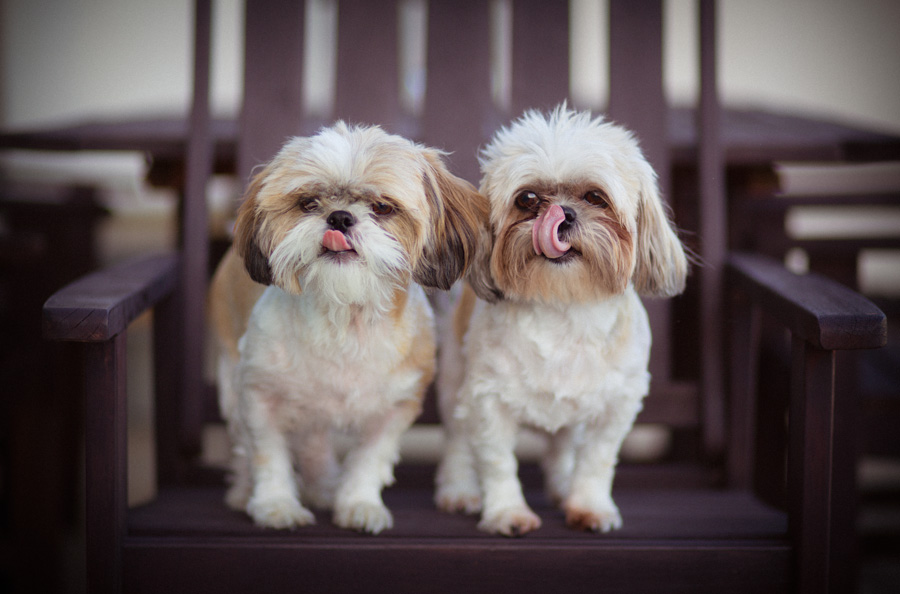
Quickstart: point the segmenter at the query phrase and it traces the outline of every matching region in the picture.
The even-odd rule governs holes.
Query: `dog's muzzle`
[[[533,246],[536,254],[545,256],[549,258],[558,258],[564,256],[571,247],[570,243],[561,239],[559,235],[561,228],[565,231],[575,220],[575,212],[569,208],[564,208],[554,204],[544,210],[535,221],[533,228]]]

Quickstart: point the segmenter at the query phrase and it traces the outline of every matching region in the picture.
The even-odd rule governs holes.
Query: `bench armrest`
[[[887,342],[887,318],[881,310],[860,294],[823,276],[813,273],[800,275],[790,272],[780,263],[768,257],[743,253],[730,254],[727,264],[733,286],[745,292],[756,304],[783,324],[796,336],[823,350],[842,350],[880,348]]]
[[[100,342],[108,340],[120,333],[139,315],[171,293],[177,284],[179,256],[173,252],[159,255],[141,257],[87,275],[62,288],[45,302],[43,310],[43,335],[47,340],[88,342]]]

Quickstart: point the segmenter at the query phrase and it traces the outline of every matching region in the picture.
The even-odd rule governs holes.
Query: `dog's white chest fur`
[[[627,402],[635,406],[649,389],[648,361],[651,337],[646,313],[636,293],[630,288],[625,294],[598,303],[575,305],[522,305],[506,302],[491,305],[480,301],[474,312],[464,346],[468,375],[461,395],[463,401],[487,396],[499,398],[519,420],[552,432],[563,426],[607,415],[610,406],[620,406]]]
[[[270,407],[278,407],[278,414],[286,428],[302,425],[326,424],[333,426],[349,426],[371,414],[390,409],[398,399],[409,398],[413,387],[421,378],[421,370],[402,365],[419,330],[416,325],[421,315],[431,317],[424,293],[418,286],[413,286],[409,293],[407,306],[398,317],[389,314],[373,315],[360,311],[348,315],[348,308],[325,305],[311,293],[294,297],[274,286],[268,288],[254,308],[247,331],[240,343],[241,359],[241,384],[265,384]],[[339,310],[343,315],[333,315]]]

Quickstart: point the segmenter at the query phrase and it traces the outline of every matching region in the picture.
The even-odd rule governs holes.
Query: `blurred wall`
[[[81,118],[107,118],[139,114],[183,113],[187,107],[190,78],[193,1],[181,0],[0,0],[0,117],[0,126],[9,127],[49,124]],[[216,0],[215,41],[216,48],[214,97],[218,111],[232,111],[236,103],[242,54],[241,34],[243,2],[236,0]]]

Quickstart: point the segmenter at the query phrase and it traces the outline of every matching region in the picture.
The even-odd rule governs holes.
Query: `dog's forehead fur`
[[[293,194],[314,186],[320,191],[330,189],[335,192],[347,191],[364,194],[387,195],[401,202],[406,210],[426,209],[427,202],[423,189],[423,172],[426,166],[421,147],[404,138],[386,133],[379,127],[352,127],[340,122],[332,127],[324,129],[314,136],[294,138],[285,145],[275,158],[264,182],[264,195],[279,196]]]
[[[537,111],[526,112],[522,117],[498,132],[490,144],[481,151],[479,158],[483,175],[481,190],[491,201],[492,223],[498,225],[516,194],[522,190],[551,186],[564,186],[574,181],[595,186],[605,191],[622,217],[633,222],[637,216],[637,195],[641,190],[641,179],[656,178],[652,169],[643,156],[637,141],[629,131],[613,123],[604,121],[602,115],[592,119],[590,112],[574,112],[562,105],[545,117]]]

